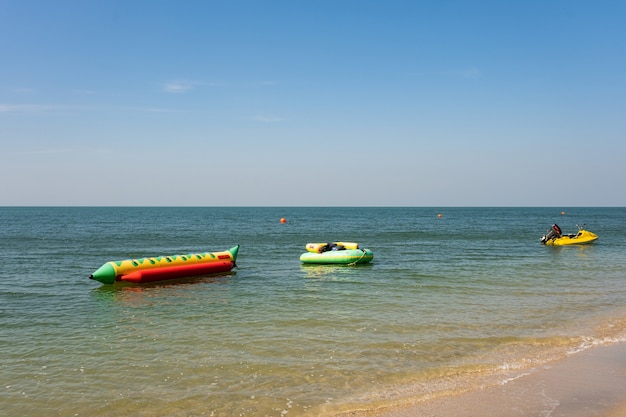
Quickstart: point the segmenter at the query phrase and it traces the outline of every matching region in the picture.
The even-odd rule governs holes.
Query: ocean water
[[[0,209],[0,410],[2,416],[327,416],[447,395],[505,381],[543,364],[592,346],[626,340],[626,208],[215,208],[5,207]],[[224,250],[241,244],[236,268],[231,273],[146,285],[117,284],[109,287],[87,277],[106,261],[152,256]],[[298,260],[307,242],[354,241],[374,251],[374,261],[367,266],[302,266]],[[570,247],[545,247],[538,240],[555,221],[566,232],[574,232],[578,223],[601,236],[595,244]]]

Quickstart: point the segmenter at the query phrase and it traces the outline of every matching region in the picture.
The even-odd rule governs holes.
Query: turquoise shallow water
[[[0,402],[6,415],[35,416],[263,416],[326,415],[453,392],[513,377],[526,369],[592,345],[626,340],[626,208],[48,208],[0,208]],[[240,243],[238,266],[229,274],[148,285],[101,285],[87,276],[106,261],[151,256],[224,250]],[[373,264],[350,267],[300,265],[299,258],[306,242],[355,241],[375,252]],[[554,221],[567,233],[584,223],[601,238],[592,245],[556,248],[539,245],[539,238]]]

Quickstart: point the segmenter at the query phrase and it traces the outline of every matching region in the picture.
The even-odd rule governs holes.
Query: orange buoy
[[[564,215],[565,215],[565,211],[562,211],[561,214]]]
[[[281,218],[280,221],[280,223],[286,223],[286,219],[285,218]]]

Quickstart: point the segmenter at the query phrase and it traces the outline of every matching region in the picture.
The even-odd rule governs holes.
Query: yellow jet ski
[[[598,239],[598,236],[594,233],[584,229],[584,226],[578,226],[579,231],[575,234],[563,234],[560,228],[557,224],[553,224],[547,232],[540,240],[541,243],[546,245],[557,246],[584,244],[590,243]]]

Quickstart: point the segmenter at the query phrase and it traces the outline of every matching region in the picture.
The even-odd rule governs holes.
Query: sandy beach
[[[626,417],[626,342],[612,345],[592,348],[558,361],[530,371],[525,375],[506,383],[456,396],[421,402],[406,407],[367,413],[355,413],[351,416],[386,417],[534,417]]]

